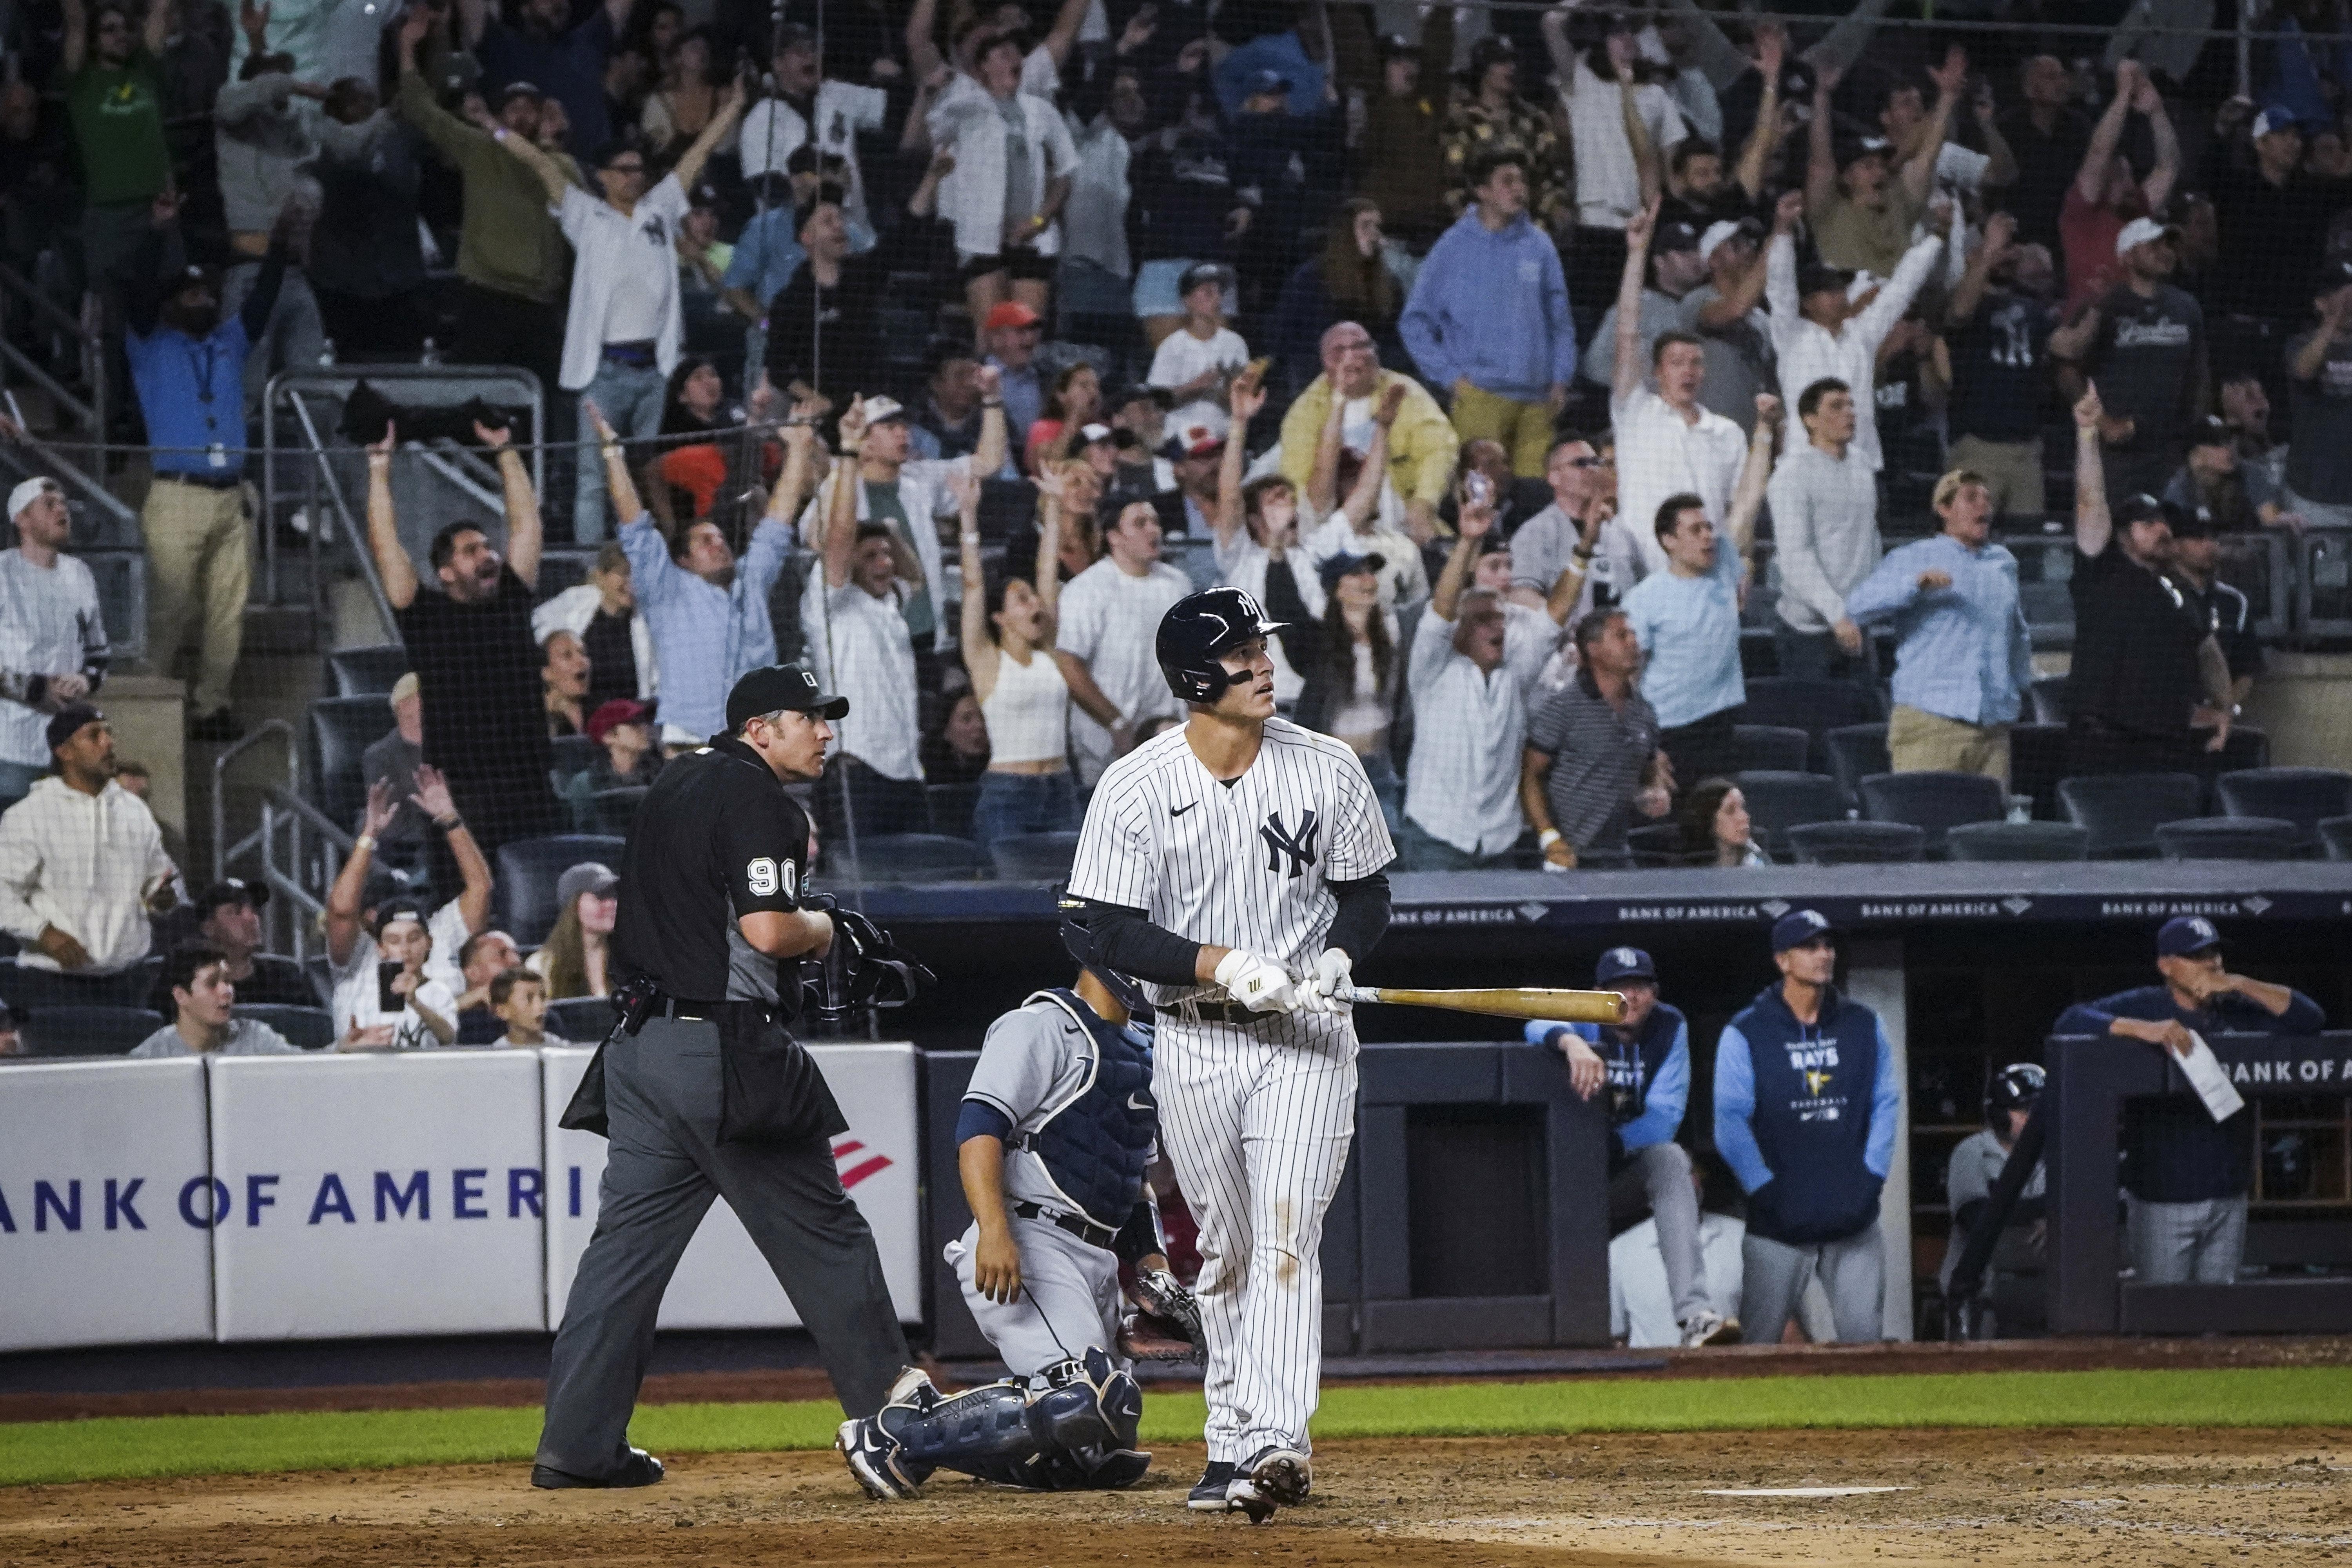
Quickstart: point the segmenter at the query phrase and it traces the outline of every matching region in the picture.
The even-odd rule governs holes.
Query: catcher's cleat
[[[908,1500],[918,1496],[918,1486],[906,1480],[895,1463],[897,1444],[883,1432],[873,1419],[857,1418],[845,1421],[837,1428],[835,1445],[852,1474],[869,1497],[877,1501]]]
[[[1272,1445],[1257,1452],[1245,1469],[1247,1477],[1258,1492],[1283,1506],[1296,1506],[1306,1500],[1311,1486],[1311,1465],[1308,1456],[1301,1450]]]
[[[1227,1510],[1227,1491],[1235,1475],[1235,1465],[1223,1461],[1209,1461],[1200,1479],[1189,1493],[1186,1505],[1188,1509],[1199,1511],[1222,1512]]]

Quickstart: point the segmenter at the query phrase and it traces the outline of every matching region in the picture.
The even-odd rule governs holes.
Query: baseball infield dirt
[[[1665,1568],[1670,1564],[1784,1563],[2199,1565],[2243,1562],[2290,1568],[2344,1561],[2352,1549],[2352,1426],[2316,1432],[2142,1430],[1724,1433],[1325,1444],[1313,1499],[1264,1527],[1183,1511],[1183,1491],[1202,1460],[1199,1447],[1163,1447],[1147,1481],[1132,1492],[1044,1497],[1004,1492],[941,1476],[919,1503],[883,1506],[866,1501],[831,1453],[677,1457],[661,1487],[624,1493],[533,1493],[521,1465],[24,1488],[0,1492],[0,1568],[93,1563],[138,1568],[341,1564],[561,1564],[567,1568],[682,1563],[1048,1564],[1053,1568],[1204,1562],[1323,1568],[1423,1563]],[[1893,1487],[1845,1496],[1722,1496],[1727,1489]]]

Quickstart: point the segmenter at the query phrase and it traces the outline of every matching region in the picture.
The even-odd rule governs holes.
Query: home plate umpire
[[[715,1196],[725,1196],[792,1299],[850,1416],[876,1413],[908,1354],[869,1228],[841,1186],[829,1140],[847,1126],[813,1059],[787,1031],[801,1011],[804,958],[824,1002],[868,1001],[885,971],[910,995],[920,967],[890,963],[886,937],[805,887],[810,824],[783,784],[816,779],[846,700],[824,693],[807,668],[792,664],[752,670],[735,684],[726,703],[727,733],[665,767],[636,815],[622,861],[614,947],[621,1021],[603,1045],[562,1123],[604,1132],[610,1142],[596,1226],[574,1279],[555,1343],[532,1485],[543,1488],[643,1487],[662,1479],[660,1461],[626,1443],[626,1428],[654,1343],[656,1313],[668,1279]]]

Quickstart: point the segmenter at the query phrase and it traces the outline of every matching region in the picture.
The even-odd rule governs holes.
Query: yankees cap
[[[1618,947],[1605,951],[1596,964],[1595,985],[1604,987],[1615,981],[1632,978],[1656,981],[1656,972],[1651,957],[1644,950],[1630,947]]]
[[[2157,942],[2158,956],[2186,956],[2221,946],[2223,940],[2211,921],[2204,917],[2188,916],[2170,919],[2159,929]]]
[[[1774,924],[1771,934],[1772,949],[1775,954],[1808,944],[1818,939],[1835,934],[1833,929],[1827,918],[1812,909],[1794,910],[1780,918]]]

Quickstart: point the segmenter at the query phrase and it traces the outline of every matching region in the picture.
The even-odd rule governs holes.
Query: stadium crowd
[[[502,484],[503,526],[435,521],[420,562],[394,499],[404,407],[353,395],[344,434],[365,451],[365,552],[406,651],[323,921],[329,986],[259,949],[264,885],[188,890],[100,708],[110,645],[60,482],[18,486],[0,582],[0,918],[30,970],[167,1019],[141,1053],[285,1047],[229,1006],[328,1005],[337,1049],[543,1041],[549,1004],[604,994],[614,879],[598,862],[562,870],[542,942],[490,924],[500,848],[566,832],[616,832],[667,756],[719,731],[725,691],[745,669],[799,657],[852,703],[812,813],[829,867],[908,834],[987,856],[1073,830],[1104,766],[1181,716],[1151,651],[1160,613],[1196,585],[1240,584],[1288,624],[1275,652],[1283,710],[1359,752],[1411,869],[1767,864],[1775,853],[1739,781],[1769,721],[1801,743],[1779,773],[1818,772],[1830,730],[1883,725],[1872,773],[1927,773],[2009,816],[2036,671],[2013,538],[2072,518],[2074,639],[2060,774],[2198,773],[2221,765],[2262,658],[2245,595],[2218,575],[2228,535],[2352,521],[2352,132],[2339,116],[2352,58],[2335,8],[2282,0],[2245,80],[2199,37],[2118,32],[2099,60],[2076,34],[1885,27],[1888,0],[1801,29],[1679,0],[1651,9],[1066,1],[1055,12],[934,0],[684,5],[667,0],[322,5],[294,30],[249,0],[33,0],[7,11],[0,106],[0,261],[100,331],[131,391],[113,435],[144,447],[148,663],[190,662],[189,735],[216,744],[245,732],[231,699],[257,531],[254,424],[270,375],[319,364],[521,365],[541,378],[548,416],[473,404],[462,423]],[[77,385],[77,356],[12,312],[19,350]]]

